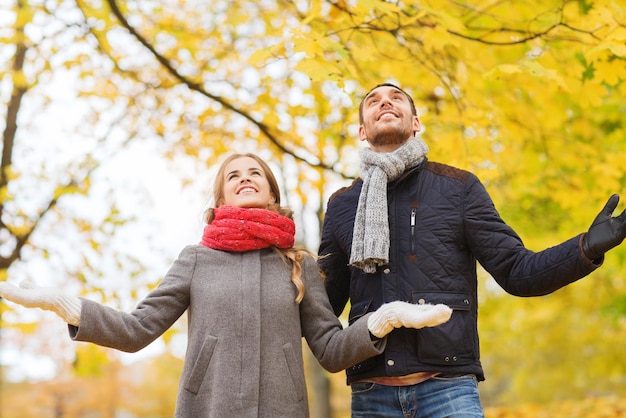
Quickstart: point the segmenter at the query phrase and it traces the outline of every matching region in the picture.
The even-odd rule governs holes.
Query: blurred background
[[[607,0],[418,1],[270,0],[241,1],[173,0],[0,0],[0,125],[3,135],[0,175],[0,279],[17,283],[25,278],[128,311],[156,285],[185,245],[199,243],[215,167],[229,151],[255,152],[270,162],[280,180],[286,204],[295,210],[298,242],[316,252],[326,203],[331,193],[359,176],[358,105],[365,92],[380,82],[393,81],[414,96],[432,159],[473,171],[482,179],[502,215],[532,250],[541,250],[585,231],[612,193],[626,194],[625,94],[626,90],[626,4]],[[608,253],[603,266],[585,279],[539,299],[508,296],[481,269],[479,323],[483,364],[487,380],[478,385],[488,417],[626,417],[626,244]],[[66,325],[52,313],[0,302],[0,415],[4,417],[172,417],[186,339],[185,318],[142,352],[131,355],[68,340]],[[324,373],[305,348],[312,417],[349,417],[350,395],[343,373]]]

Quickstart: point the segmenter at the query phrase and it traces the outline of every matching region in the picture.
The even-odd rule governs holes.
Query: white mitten
[[[452,309],[446,305],[442,304],[433,305],[429,304],[418,305],[401,301],[395,301],[384,304],[376,311],[369,316],[368,321],[368,327],[371,334],[379,338],[383,337],[389,333],[395,328],[403,327],[419,329],[425,327],[433,327],[444,323],[450,319],[452,313]]]
[[[19,288],[7,282],[0,282],[0,296],[8,300],[29,308],[39,308],[53,312],[62,318],[66,323],[76,326],[80,326],[80,318],[82,303],[78,297],[73,297],[67,296],[56,290],[37,287],[31,281],[22,281]]]

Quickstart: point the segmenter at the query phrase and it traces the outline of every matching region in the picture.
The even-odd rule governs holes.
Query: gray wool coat
[[[197,245],[191,245],[184,248],[160,284],[130,313],[121,312],[83,298],[79,327],[69,326],[70,336],[77,341],[85,341],[128,352],[135,352],[145,347],[166,331],[186,310],[188,314],[188,341],[184,365],[179,385],[175,417],[211,417],[281,417],[296,418],[309,416],[302,355],[302,336],[306,339],[311,350],[322,366],[330,372],[338,372],[383,351],[386,340],[371,342],[366,316],[344,330],[334,314],[327,297],[317,264],[311,256],[303,262],[304,298],[299,305],[295,301],[297,290],[290,278],[291,269],[271,248],[241,253],[224,252]]]

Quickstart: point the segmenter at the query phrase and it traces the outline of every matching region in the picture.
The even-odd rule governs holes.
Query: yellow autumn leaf
[[[309,9],[306,14],[305,18],[301,21],[301,25],[308,25],[313,19],[318,18],[322,10],[322,4],[321,0],[311,0],[309,3]]]

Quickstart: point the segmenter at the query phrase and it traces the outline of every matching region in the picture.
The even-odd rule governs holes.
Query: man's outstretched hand
[[[611,216],[616,207],[620,199],[618,194],[613,194],[609,199],[604,207],[595,219],[587,232],[583,238],[582,246],[585,254],[590,260],[595,260],[603,256],[609,250],[622,243],[626,236],[626,209],[619,215],[615,217]]]

